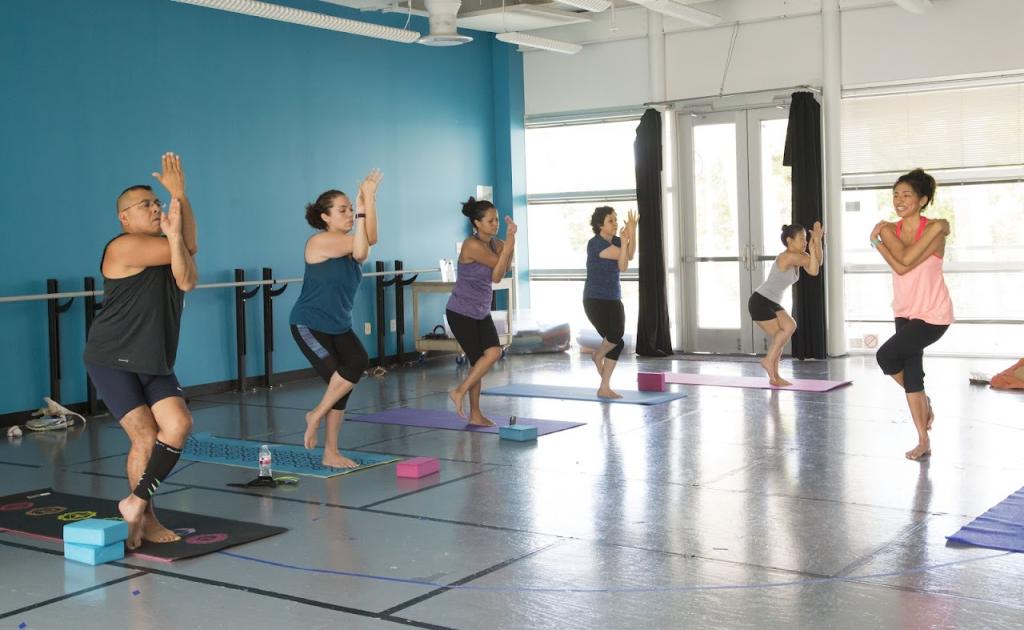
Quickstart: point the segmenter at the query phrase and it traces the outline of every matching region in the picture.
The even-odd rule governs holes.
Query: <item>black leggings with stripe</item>
[[[352,330],[336,335],[332,335],[299,325],[292,325],[291,330],[294,338],[300,349],[315,370],[325,382],[330,382],[334,372],[353,384],[358,383],[368,364],[368,355],[356,335]],[[332,407],[336,410],[345,410],[351,391]]]

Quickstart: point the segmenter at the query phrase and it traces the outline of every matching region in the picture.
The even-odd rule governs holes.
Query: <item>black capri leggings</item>
[[[335,372],[348,381],[355,384],[360,380],[368,364],[368,355],[352,330],[336,335],[328,334],[299,325],[292,325],[291,330],[294,338],[300,349],[312,366],[323,380],[329,383]],[[351,391],[332,406],[336,410],[345,410]]]
[[[500,341],[490,313],[483,319],[478,320],[456,312],[446,309],[446,317],[452,332],[466,356],[470,365],[474,365],[483,355],[488,348],[501,346]]]
[[[617,345],[607,353],[606,358],[617,361],[624,347],[623,339],[625,322],[624,304],[619,300],[613,300],[593,298],[584,298],[583,303],[586,316],[602,338]]]
[[[876,354],[876,359],[883,372],[887,375],[893,375],[902,371],[905,393],[914,393],[924,391],[923,349],[940,339],[949,327],[948,325],[934,325],[917,319],[895,318],[896,333],[879,348]]]

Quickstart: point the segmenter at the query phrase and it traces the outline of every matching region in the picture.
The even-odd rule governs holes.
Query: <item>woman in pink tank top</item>
[[[949,223],[942,219],[930,220],[920,214],[933,200],[936,187],[935,179],[919,168],[899,177],[893,188],[893,204],[900,221],[896,223],[880,222],[871,234],[871,241],[893,270],[893,303],[896,333],[879,348],[876,359],[883,372],[891,376],[904,390],[918,436],[918,444],[905,454],[908,459],[917,460],[930,455],[931,450],[928,432],[934,419],[930,398],[926,395],[924,386],[923,349],[940,339],[953,321],[953,311],[948,289],[944,281],[942,267],[946,236],[950,233]]]

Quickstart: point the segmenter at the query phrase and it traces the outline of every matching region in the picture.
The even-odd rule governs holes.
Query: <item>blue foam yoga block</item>
[[[113,561],[119,560],[124,558],[124,542],[120,541],[104,546],[96,546],[64,542],[64,554],[66,559],[68,559],[90,565],[97,565]]]
[[[63,540],[70,543],[95,546],[104,546],[127,539],[129,530],[126,522],[118,520],[92,518],[63,525]]]
[[[537,428],[532,426],[524,425],[512,425],[508,426],[501,426],[499,429],[499,435],[501,439],[506,439],[516,441],[532,441],[537,439]]]

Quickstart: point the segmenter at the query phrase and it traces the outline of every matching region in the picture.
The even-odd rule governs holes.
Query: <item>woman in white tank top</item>
[[[808,251],[807,229],[797,224],[783,226],[781,240],[787,249],[778,255],[771,267],[767,278],[753,293],[748,301],[748,310],[753,320],[771,340],[767,353],[760,361],[768,376],[770,385],[781,387],[793,385],[780,377],[778,369],[783,348],[796,330],[796,323],[780,304],[784,292],[799,279],[799,269],[803,268],[808,275],[817,276],[821,265],[823,230],[820,222],[815,222],[811,232],[810,246]]]

